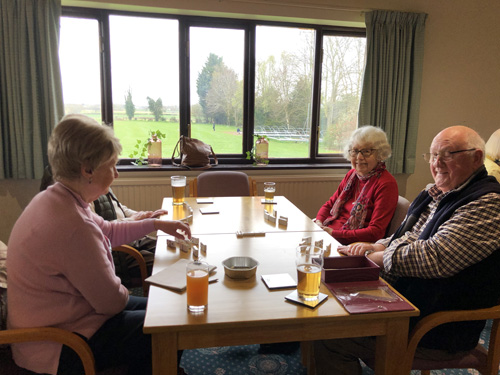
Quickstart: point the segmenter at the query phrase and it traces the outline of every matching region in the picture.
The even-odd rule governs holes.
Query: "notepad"
[[[177,262],[157,273],[144,280],[153,285],[166,288],[174,291],[181,292],[186,289],[186,264],[192,261],[188,259],[179,259]],[[209,268],[209,272],[212,273],[216,268],[216,266],[210,265]],[[214,281],[212,277],[208,282]]]

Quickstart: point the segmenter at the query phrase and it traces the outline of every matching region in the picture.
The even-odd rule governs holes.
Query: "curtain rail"
[[[327,10],[334,10],[339,11],[354,12],[363,14],[366,12],[372,11],[374,9],[365,9],[350,7],[344,7],[332,6],[325,4],[317,4],[311,3],[307,4],[291,2],[287,1],[263,0],[219,0],[219,2],[232,2],[239,3],[260,4],[271,5],[286,6],[302,8],[320,9]]]

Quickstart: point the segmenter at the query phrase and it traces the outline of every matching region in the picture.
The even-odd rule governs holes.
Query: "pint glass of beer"
[[[321,280],[321,271],[323,267],[323,249],[315,246],[307,245],[299,245],[296,250],[297,282],[297,292],[299,297],[307,301],[313,301],[318,299]]]
[[[187,306],[189,311],[195,313],[201,313],[207,308],[208,302],[209,269],[209,265],[207,263],[199,261],[195,261],[187,264],[186,273]]]
[[[181,205],[184,203],[185,195],[186,180],[186,176],[172,176],[171,179],[172,192],[173,200],[173,205]]]
[[[274,200],[274,195],[276,190],[276,186],[275,182],[264,182],[264,187],[265,201],[268,202],[273,202]]]

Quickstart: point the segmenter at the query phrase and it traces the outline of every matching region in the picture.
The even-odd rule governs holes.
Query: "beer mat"
[[[307,301],[299,297],[297,290],[296,290],[291,293],[285,297],[286,300],[292,302],[314,309],[328,298],[327,294],[319,293],[318,299],[314,301]]]
[[[261,277],[267,288],[271,289],[275,289],[296,288],[297,284],[295,280],[287,273],[281,273],[283,274],[278,274],[262,275]]]
[[[169,289],[178,292],[183,292],[186,288],[186,264],[192,261],[188,259],[179,259],[177,262],[157,273],[145,279],[145,281],[153,285]],[[210,275],[216,268],[216,266],[209,265],[209,269]],[[209,279],[209,283],[215,281],[213,276]]]
[[[203,214],[219,214],[219,210],[217,208],[211,207],[213,208],[201,208],[199,209],[202,215]]]
[[[262,199],[261,202],[263,204],[276,204],[279,202],[272,200],[274,201],[267,201],[264,199]]]
[[[396,293],[384,282],[380,280],[374,281],[347,282],[341,283],[324,283],[328,288],[350,314],[397,311],[402,311],[413,310],[413,307]]]
[[[214,200],[210,198],[200,198],[196,199],[196,201],[198,204],[213,204],[214,202]]]

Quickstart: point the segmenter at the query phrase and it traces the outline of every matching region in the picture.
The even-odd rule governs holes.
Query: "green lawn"
[[[162,142],[162,152],[163,158],[170,159],[176,144],[179,139],[179,123],[167,122],[116,120],[114,123],[114,129],[115,133],[119,138],[123,147],[121,158],[128,158],[130,153],[133,151],[138,139],[143,140],[147,139],[150,131],[158,130],[167,135]],[[234,126],[216,125],[214,132],[212,124],[193,124],[191,132],[193,138],[197,138],[211,145],[216,155],[223,154],[242,154],[242,137],[237,131],[237,127]],[[291,142],[270,140],[269,149],[269,156],[272,158],[288,158],[307,157],[309,153],[308,144],[304,142]]]

